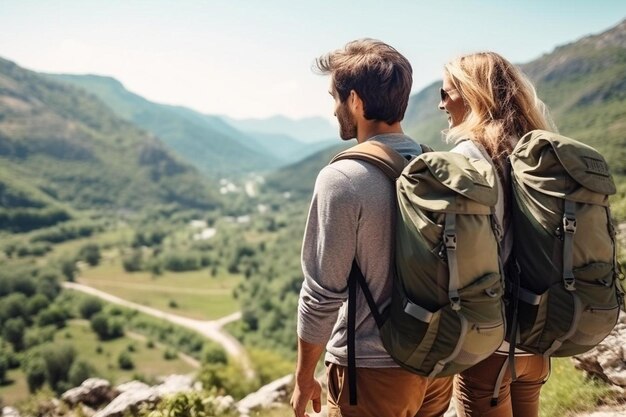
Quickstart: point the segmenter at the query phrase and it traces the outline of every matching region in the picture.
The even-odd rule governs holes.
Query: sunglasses
[[[449,92],[450,91],[455,91],[455,89],[452,89],[447,91],[442,88],[440,88],[440,95],[441,101],[445,101],[446,99],[450,97]]]

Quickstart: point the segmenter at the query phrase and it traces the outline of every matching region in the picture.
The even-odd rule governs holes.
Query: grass
[[[553,358],[550,378],[541,391],[540,404],[540,417],[564,417],[572,415],[575,413],[594,410],[601,399],[609,396],[609,389],[607,385],[601,382],[586,379],[583,372],[576,370],[570,358]]]
[[[3,406],[13,405],[28,398],[30,394],[28,390],[25,374],[18,369],[14,369],[7,372],[5,384],[0,386],[0,404],[5,405]]]
[[[146,340],[139,340],[127,336],[109,341],[99,341],[96,335],[91,330],[87,321],[83,320],[70,320],[67,327],[57,332],[53,343],[66,343],[73,346],[77,354],[76,360],[84,360],[90,363],[96,370],[97,375],[108,380],[113,384],[118,384],[136,379],[140,377],[148,381],[154,381],[160,376],[175,374],[187,374],[193,372],[195,368],[179,358],[168,360],[163,358],[166,347],[156,343],[153,348],[148,348]],[[8,378],[12,383],[0,387],[0,396],[4,401],[4,405],[12,405],[29,397],[29,393],[24,374],[17,368],[8,372]],[[127,351],[130,355],[135,366],[133,370],[121,370],[118,366],[118,355],[123,351]],[[133,352],[128,351],[129,345],[133,345]]]
[[[237,312],[240,307],[233,295],[233,290],[241,280],[241,276],[226,274],[221,272],[215,277],[210,276],[209,270],[205,270],[175,273],[166,271],[160,276],[154,277],[148,272],[139,272],[129,273],[124,270],[117,259],[105,261],[99,266],[81,271],[77,282],[93,287],[129,301],[187,317],[205,320],[212,320]]]

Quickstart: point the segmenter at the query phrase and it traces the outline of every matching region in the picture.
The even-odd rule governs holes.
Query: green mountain
[[[74,209],[124,209],[137,210],[151,205],[172,203],[185,207],[208,209],[218,204],[217,187],[201,177],[198,172],[175,156],[157,139],[115,115],[95,97],[77,88],[56,82],[24,69],[9,61],[0,58],[0,225],[28,212],[34,212],[63,211],[67,214]]]
[[[224,120],[236,128],[251,135],[259,133],[268,134],[278,134],[287,135],[303,143],[314,143],[326,141],[333,138],[338,138],[338,130],[327,119],[320,117],[309,117],[295,120],[282,116],[275,116],[264,119],[236,119],[224,116]]]
[[[441,81],[436,81],[410,97],[409,102],[403,123],[404,130],[410,136],[418,142],[427,144],[438,150],[450,149],[450,147],[443,142],[442,130],[448,127],[446,116],[437,108],[440,99],[440,95],[439,90],[441,86]]]
[[[47,74],[50,78],[80,87],[95,95],[111,108],[116,114],[155,135],[180,156],[206,174],[212,176],[229,175],[275,168],[281,165],[281,160],[263,147],[255,146],[255,142],[245,134],[237,130],[216,116],[205,115],[187,108],[154,103],[125,89],[121,83],[113,78],[93,75],[64,75]]]
[[[330,162],[334,155],[356,143],[353,141],[343,143],[338,141],[336,145],[318,152],[296,163],[280,169],[268,175],[265,179],[265,186],[277,192],[290,192],[295,199],[310,199],[317,175],[321,168]]]

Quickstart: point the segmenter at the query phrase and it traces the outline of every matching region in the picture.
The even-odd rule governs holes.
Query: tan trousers
[[[328,417],[442,417],[447,410],[452,396],[452,377],[431,379],[414,374],[401,368],[357,368],[357,405],[353,406],[349,405],[349,388],[347,367],[329,364],[327,368],[328,384],[327,404],[328,408]]]
[[[459,417],[537,417],[539,413],[539,401],[540,391],[549,374],[550,361],[541,355],[515,356],[516,381],[512,382],[510,372],[508,368],[505,374],[499,390],[497,405],[493,406],[491,402],[497,377],[507,357],[506,355],[498,355],[494,354],[485,360],[461,373],[455,381],[455,397],[457,405],[457,413]]]

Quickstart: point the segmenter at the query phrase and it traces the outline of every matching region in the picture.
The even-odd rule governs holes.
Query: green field
[[[241,280],[240,276],[221,272],[213,278],[208,270],[204,270],[174,273],[165,271],[162,275],[154,277],[148,272],[137,272],[129,273],[124,270],[117,260],[113,259],[109,261],[104,261],[98,267],[86,269],[80,272],[77,282],[93,287],[129,301],[172,313],[197,319],[212,320],[231,314],[239,310],[239,305],[233,294],[233,290]]]
[[[76,360],[84,360],[90,363],[96,370],[97,375],[117,384],[133,380],[139,376],[148,381],[153,381],[160,376],[175,374],[187,374],[196,370],[193,366],[179,358],[170,360],[164,360],[165,348],[157,344],[152,348],[147,347],[147,341],[142,337],[125,337],[103,342],[98,340],[96,335],[91,330],[87,321],[83,320],[71,320],[65,329],[61,329],[55,336],[54,343],[72,345],[76,351]],[[11,405],[29,397],[28,390],[24,375],[20,370],[13,370],[8,372],[7,379],[13,382],[0,387],[0,396],[3,400],[5,405]],[[135,365],[133,370],[120,370],[117,361],[119,353],[129,350],[130,345],[134,351],[128,351]],[[99,354],[98,347],[102,348]]]

